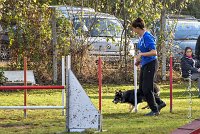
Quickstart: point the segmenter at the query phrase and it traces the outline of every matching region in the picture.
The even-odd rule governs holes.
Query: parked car
[[[179,19],[178,18],[177,23],[175,29],[173,43],[173,47],[172,51],[174,55],[174,59],[175,57],[177,60],[178,63],[183,55],[184,51],[186,47],[190,47],[194,50],[192,51],[195,52],[195,47],[197,39],[200,34],[200,22],[197,21],[199,20]],[[171,21],[169,18],[169,28],[170,24],[174,23],[172,19]]]
[[[105,13],[96,12],[90,8],[68,7],[62,6],[58,6],[60,7],[56,7],[56,10],[61,12],[64,16],[72,22],[73,26],[73,32],[75,33],[76,37],[76,41],[81,42],[85,42],[82,44],[90,46],[89,53],[94,56],[96,56],[101,55],[104,59],[105,60],[118,60],[120,56],[120,55],[124,55],[124,40],[123,27],[119,19],[112,15]],[[134,46],[131,40],[128,41],[129,44],[127,50],[129,51],[130,49],[134,50]],[[86,36],[81,36],[81,34],[83,34]],[[80,35],[80,31],[82,32]]]
[[[168,48],[167,50],[170,50],[171,48],[173,55],[175,64],[176,63],[180,63],[180,60],[183,55],[185,47],[191,47],[195,53],[195,47],[197,39],[200,34],[200,23],[196,18],[192,16],[178,15],[169,15],[166,20],[166,29],[167,33],[166,44]],[[172,34],[172,38],[170,37],[170,33]],[[169,44],[171,43],[172,45]],[[170,41],[171,40],[173,41]]]

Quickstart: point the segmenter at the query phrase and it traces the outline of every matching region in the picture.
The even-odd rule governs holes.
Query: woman
[[[137,57],[137,61],[140,61],[141,68],[140,75],[139,86],[139,90],[138,92],[144,96],[151,110],[149,113],[145,114],[147,116],[156,116],[160,114],[160,110],[167,105],[159,98],[159,96],[154,96],[153,91],[154,87],[154,83],[155,73],[157,70],[157,63],[158,65],[157,56],[156,45],[154,36],[145,30],[145,25],[144,21],[140,18],[138,18],[132,22],[132,25],[133,31],[139,35],[140,39],[138,43],[138,47],[140,51]]]
[[[196,59],[194,57],[192,50],[192,48],[188,47],[186,47],[185,50],[183,57],[181,59],[181,65],[182,73],[182,77],[187,78],[190,76],[191,73],[191,79],[194,80],[198,80],[199,96],[200,98],[200,62]]]

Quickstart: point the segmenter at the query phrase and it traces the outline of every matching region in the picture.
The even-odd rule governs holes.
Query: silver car
[[[120,55],[123,56],[125,51],[124,50],[124,40],[125,42],[123,31],[123,27],[119,19],[112,15],[105,13],[96,12],[90,8],[86,8],[70,7],[60,7],[56,10],[60,10],[65,17],[72,21],[73,25],[73,30],[75,34],[76,41],[80,43],[81,42],[85,45],[89,45],[89,53],[94,56],[98,56],[99,55],[103,56],[104,60],[118,60],[120,57]],[[127,51],[134,50],[134,46],[131,40],[128,40]]]
[[[195,51],[195,47],[197,39],[200,34],[200,22],[196,19],[179,19],[175,20],[171,19],[167,19],[167,30],[168,32],[171,31],[172,27],[174,27],[173,38],[172,45],[173,43],[172,50],[175,59],[179,62],[181,57],[183,56],[184,50],[187,47],[191,47],[193,49],[193,53]]]

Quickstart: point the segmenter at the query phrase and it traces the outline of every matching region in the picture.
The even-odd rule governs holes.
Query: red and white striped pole
[[[172,77],[173,73],[172,70],[173,72],[172,68],[173,66],[172,59],[173,61],[172,53],[170,56],[170,112],[172,112],[172,108],[173,102],[172,104],[173,96],[173,75]]]
[[[98,129],[101,133],[102,131],[102,61],[100,56],[99,55],[98,62],[98,80],[99,84],[98,82],[99,94],[99,113],[100,111],[99,122],[100,120]]]
[[[27,86],[27,57],[24,57],[24,86]],[[24,89],[24,106],[27,106],[27,89]],[[24,118],[26,118],[27,117],[26,108],[24,110]]]

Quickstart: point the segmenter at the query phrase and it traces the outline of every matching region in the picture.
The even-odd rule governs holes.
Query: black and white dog
[[[128,90],[123,92],[120,90],[118,91],[116,91],[114,99],[112,102],[116,104],[119,103],[128,103],[130,104],[130,108],[129,109],[131,113],[134,109],[135,105],[135,95],[134,90]],[[146,100],[144,96],[141,96],[137,91],[137,104],[142,103],[143,101],[147,101]],[[160,94],[160,89],[156,86],[158,85],[154,86],[154,95],[155,95],[159,96]],[[148,105],[142,108],[143,109],[148,108]]]

